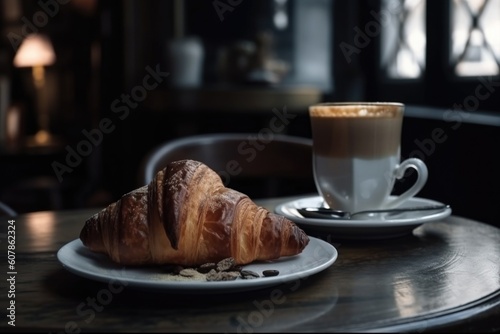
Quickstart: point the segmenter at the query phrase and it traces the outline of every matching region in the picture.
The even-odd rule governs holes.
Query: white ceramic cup
[[[315,183],[319,193],[330,208],[353,212],[365,210],[395,207],[418,193],[426,183],[428,175],[427,167],[422,160],[412,157],[400,163],[400,150],[401,134],[404,110],[404,104],[387,102],[346,102],[344,103],[323,103],[309,106],[313,143],[313,167]],[[402,178],[409,167],[418,171],[417,181],[400,196],[391,196],[396,179]]]

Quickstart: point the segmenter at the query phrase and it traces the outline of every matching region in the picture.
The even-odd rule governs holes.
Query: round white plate
[[[323,200],[321,196],[312,196],[287,202],[276,206],[275,212],[286,217],[308,231],[308,229],[329,233],[333,239],[382,239],[403,236],[411,233],[417,227],[424,223],[443,219],[451,214],[451,208],[446,208],[441,210],[425,211],[415,211],[393,214],[377,214],[372,217],[361,219],[329,219],[307,218],[303,217],[296,209],[306,207],[319,207],[323,205]],[[399,206],[400,208],[433,205],[440,205],[443,203],[428,199],[414,197]]]
[[[285,257],[272,261],[254,263],[244,266],[244,268],[261,274],[265,270],[278,270],[280,275],[269,277],[263,277],[255,279],[238,279],[231,281],[178,281],[166,280],[166,275],[159,266],[143,267],[133,267],[121,266],[112,262],[106,255],[93,253],[85,247],[79,239],[74,240],[63,246],[57,253],[57,258],[64,267],[71,272],[83,277],[111,284],[122,284],[127,287],[161,289],[169,292],[182,293],[220,293],[259,289],[294,281],[299,280],[326,269],[336,261],[338,254],[337,250],[331,244],[310,236],[310,241],[302,253],[295,256]]]

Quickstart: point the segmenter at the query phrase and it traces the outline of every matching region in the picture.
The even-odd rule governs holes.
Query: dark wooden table
[[[77,238],[85,220],[96,211],[87,209],[76,211],[42,212],[25,214],[14,218],[15,232],[15,286],[11,285],[7,256],[9,218],[3,217],[1,236],[3,271],[0,302],[3,313],[15,300],[15,327],[9,325],[9,317],[2,316],[0,331],[86,332],[90,331],[177,332],[241,332],[246,333],[275,331],[354,332],[433,332],[437,331],[486,332],[500,331],[500,229],[472,220],[451,216],[441,221],[427,223],[415,229],[412,235],[393,239],[374,241],[337,241],[334,235],[317,236],[332,243],[339,252],[337,261],[324,271],[295,282],[253,291],[222,294],[177,294],[115,286],[111,294],[109,285],[72,274],[58,262],[56,254],[60,247]],[[256,202],[270,209],[286,198]],[[7,296],[11,289],[15,288],[15,296]],[[279,303],[272,297],[280,293]]]

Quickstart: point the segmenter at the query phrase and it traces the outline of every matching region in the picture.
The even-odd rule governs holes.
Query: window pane
[[[500,75],[500,0],[453,0],[451,3],[451,36],[450,63],[455,69],[456,76]]]
[[[310,84],[326,91],[333,89],[333,82],[331,73],[332,55],[331,51],[332,35],[331,21],[332,5],[332,1],[328,0],[299,0],[294,2],[293,14],[292,17],[294,36],[294,67],[293,72],[288,78],[292,84]]]
[[[425,68],[426,27],[425,8],[426,0],[383,0],[380,16],[385,19],[382,29],[381,66],[385,71],[387,76],[391,78],[421,78]]]

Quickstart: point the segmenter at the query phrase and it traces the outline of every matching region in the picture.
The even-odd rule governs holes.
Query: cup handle
[[[410,158],[405,160],[398,165],[395,170],[395,178],[400,179],[404,176],[406,169],[411,168],[415,169],[418,173],[417,179],[413,186],[393,200],[386,202],[387,203],[383,206],[387,208],[392,208],[397,206],[408,199],[414,196],[422,189],[426,182],[428,177],[428,171],[427,167],[423,161],[417,158]]]

